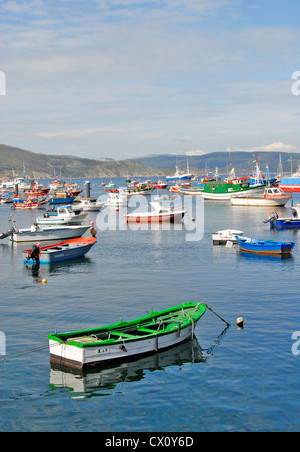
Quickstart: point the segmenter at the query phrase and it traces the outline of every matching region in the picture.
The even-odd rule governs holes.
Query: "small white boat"
[[[97,201],[97,199],[92,199],[82,198],[79,203],[74,206],[73,209],[75,211],[78,209],[82,209],[87,212],[92,211],[97,211],[99,212],[105,205],[105,203],[100,201]]]
[[[228,241],[234,244],[238,243],[236,237],[237,236],[241,236],[241,238],[244,234],[244,232],[239,230],[231,229],[225,229],[227,230],[222,230],[212,233],[213,246],[214,245],[226,245]]]
[[[180,190],[181,193],[185,195],[198,195],[202,196],[203,194],[203,188],[199,187],[182,187]]]
[[[52,225],[75,224],[81,224],[88,214],[88,213],[81,210],[73,210],[71,205],[64,207],[58,207],[57,210],[51,211],[47,211],[44,215],[44,217],[38,218],[36,219],[36,223],[40,225]]]
[[[152,211],[143,212],[139,213],[137,212],[129,213],[125,215],[127,223],[157,223],[168,222],[172,223],[178,220],[182,219],[186,212],[186,210],[181,209],[177,210],[173,207],[164,207],[158,202],[150,202],[151,206],[154,207]]]
[[[258,206],[266,207],[285,206],[289,200],[291,200],[292,196],[285,193],[281,188],[277,187],[266,187],[263,195],[261,196],[238,197],[232,196],[230,200],[231,205],[236,206],[255,206],[260,207]]]
[[[127,206],[128,202],[128,197],[124,190],[120,188],[118,192],[117,193],[111,192],[106,202],[105,201],[105,206],[110,207],[114,207]]]
[[[11,240],[15,242],[29,242],[51,240],[58,240],[75,238],[80,237],[90,228],[90,224],[82,225],[73,225],[57,226],[51,225],[45,226],[41,226],[37,224],[33,224],[30,228],[24,228],[20,229],[16,227],[16,224],[12,229]]]

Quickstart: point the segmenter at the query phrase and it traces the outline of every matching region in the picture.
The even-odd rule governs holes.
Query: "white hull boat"
[[[98,211],[99,212],[105,205],[105,203],[103,202],[92,199],[81,199],[79,203],[75,206],[73,208],[74,212],[75,211],[78,209],[82,209],[86,212],[94,211]]]
[[[42,225],[53,225],[76,224],[81,224],[88,214],[87,212],[83,212],[80,210],[73,210],[71,206],[67,206],[65,207],[58,207],[56,211],[49,211],[44,214],[44,217],[38,218],[36,220],[37,224]]]
[[[45,226],[43,227],[36,224],[30,228],[22,229],[18,229],[14,228],[14,230],[11,236],[11,240],[15,242],[26,242],[55,240],[68,239],[80,237],[90,228],[90,224],[84,225],[54,226]]]
[[[105,201],[105,206],[110,207],[126,207],[128,203],[128,197],[126,193],[120,188],[118,192],[116,193],[110,193],[108,198],[106,202]]]
[[[130,213],[125,215],[127,223],[159,223],[168,222],[172,223],[182,219],[186,212],[186,210],[181,209],[177,210],[173,207],[164,207],[158,202],[149,202],[155,210],[149,212],[145,212],[137,213],[138,212]]]
[[[229,242],[236,244],[238,243],[236,237],[237,236],[241,236],[241,238],[244,234],[243,231],[232,229],[225,229],[227,230],[222,230],[212,233],[213,246],[214,245],[225,245]]]
[[[291,200],[292,196],[287,194],[281,189],[277,187],[268,187],[262,196],[245,197],[237,197],[233,196],[230,200],[232,206],[253,206],[260,207],[258,206],[267,207],[286,206],[287,202]]]

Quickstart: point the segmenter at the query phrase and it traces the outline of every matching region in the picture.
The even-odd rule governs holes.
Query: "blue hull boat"
[[[291,254],[295,244],[294,242],[278,242],[270,240],[262,240],[237,236],[236,235],[236,239],[241,250],[247,252],[259,254],[272,254],[276,255]]]
[[[271,227],[273,227],[281,229],[287,229],[300,228],[300,220],[298,219],[278,219],[272,224],[271,222]]]
[[[75,196],[71,196],[66,198],[60,197],[54,197],[49,199],[49,203],[50,205],[63,204],[69,204],[73,202],[75,198]]]
[[[300,228],[300,205],[295,206],[297,207],[291,207],[293,214],[293,216],[289,217],[278,217],[280,216],[276,212],[272,212],[269,217],[269,218],[264,220],[264,224],[265,223],[271,222],[270,223],[271,228],[286,229],[295,229]]]

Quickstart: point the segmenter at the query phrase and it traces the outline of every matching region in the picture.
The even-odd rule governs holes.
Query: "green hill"
[[[129,160],[119,162],[112,159],[96,160],[76,157],[53,155],[47,155],[39,153],[35,153],[18,148],[1,144],[0,147],[0,177],[12,177],[12,168],[16,174],[22,175],[24,166],[27,174],[33,175],[37,178],[52,178],[56,175],[62,175],[62,177],[80,177],[84,178],[93,177],[112,177],[117,176],[122,177],[133,176],[131,177],[144,176],[149,176],[155,174],[162,174],[162,171],[158,172],[157,169],[150,168],[137,161]]]

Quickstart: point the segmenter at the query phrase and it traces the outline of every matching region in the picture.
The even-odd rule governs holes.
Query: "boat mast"
[[[282,177],[283,175],[283,168],[282,164],[281,153],[279,157],[279,162],[277,170],[278,176],[278,177]]]
[[[293,169],[292,171],[293,163],[293,157],[292,156],[287,160],[291,162],[291,176],[293,173]]]

